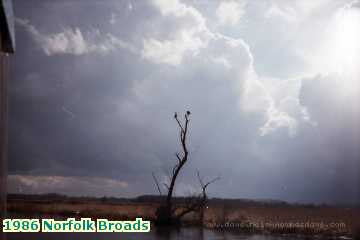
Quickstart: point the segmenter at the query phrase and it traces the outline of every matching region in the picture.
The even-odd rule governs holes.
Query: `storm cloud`
[[[333,60],[340,53],[324,54],[341,43],[326,42],[330,27],[342,20],[338,16],[345,12],[358,22],[360,13],[355,3],[344,1],[332,4],[325,0],[313,5],[303,1],[214,2],[203,4],[191,1],[107,1],[103,3],[96,1],[31,1],[14,1],[16,17],[17,51],[12,62],[12,78],[10,83],[9,190],[15,192],[24,191],[28,193],[58,192],[68,194],[124,197],[156,192],[151,175],[154,171],[164,182],[175,160],[174,154],[178,148],[178,130],[173,117],[174,112],[191,111],[189,143],[191,159],[180,177],[176,192],[179,196],[198,188],[195,175],[197,168],[206,177],[221,175],[221,181],[211,186],[210,195],[220,197],[269,198],[298,202],[360,203],[359,101],[358,68],[348,64],[346,56],[341,62],[344,71],[332,71]],[[223,15],[232,3],[235,7],[230,15]],[[318,29],[317,38],[312,34]],[[351,36],[359,38],[360,33]]]

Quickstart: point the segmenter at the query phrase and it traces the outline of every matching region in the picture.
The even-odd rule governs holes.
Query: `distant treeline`
[[[97,197],[79,196],[81,197],[68,196],[55,193],[50,193],[48,194],[8,194],[7,197],[8,201],[19,201],[23,200],[27,201],[44,202],[58,202],[75,203],[92,202],[112,204],[137,203],[159,203],[165,200],[165,196],[153,195],[145,195],[139,196],[135,198],[131,198],[101,197]],[[215,198],[211,198],[208,202],[209,205],[215,205],[219,206],[221,205],[241,207],[305,207],[309,208],[316,207],[331,207],[330,205],[322,204],[313,204],[293,203],[289,203],[285,201],[275,200],[267,200],[259,199],[261,200],[247,199],[231,199]],[[174,200],[175,203],[180,204],[188,200],[188,197],[175,197]],[[355,207],[353,206],[341,206],[344,207]]]

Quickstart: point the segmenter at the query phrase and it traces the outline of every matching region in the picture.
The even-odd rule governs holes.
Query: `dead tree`
[[[176,217],[179,222],[181,218],[187,214],[193,212],[199,212],[200,216],[200,222],[203,223],[204,213],[204,208],[206,205],[208,198],[206,192],[207,187],[211,184],[220,179],[220,177],[217,177],[208,182],[204,183],[203,179],[200,175],[199,171],[197,171],[197,177],[199,182],[201,186],[201,194],[200,192],[198,196],[193,196],[186,199],[181,211],[176,215]]]
[[[157,209],[157,223],[164,225],[169,225],[173,224],[175,219],[174,214],[174,210],[172,200],[176,180],[182,168],[187,161],[188,157],[188,151],[186,143],[186,137],[187,137],[190,112],[188,111],[184,114],[185,123],[183,124],[181,123],[176,112],[175,113],[174,117],[179,127],[180,131],[180,138],[182,153],[177,152],[175,155],[177,159],[177,164],[173,167],[169,185],[168,184],[164,184],[168,191],[166,197],[165,204]],[[158,182],[155,177],[155,179],[159,191],[161,195],[161,193]]]
[[[198,173],[198,179],[200,183],[202,188],[202,192],[200,195],[192,197],[186,199],[185,203],[181,210],[176,213],[176,209],[173,205],[173,195],[176,181],[179,174],[188,159],[189,153],[186,142],[187,139],[189,119],[190,115],[190,111],[187,111],[184,115],[185,122],[181,123],[176,112],[175,113],[174,117],[179,127],[181,148],[181,152],[175,153],[177,161],[172,170],[169,184],[163,183],[167,189],[167,193],[165,201],[156,211],[156,223],[159,225],[171,225],[179,223],[181,218],[185,215],[191,212],[198,211],[205,204],[207,197],[206,193],[206,189],[208,185],[217,180],[217,178],[205,184]],[[159,183],[154,174],[153,173],[153,177],[160,195],[162,195],[161,189]]]
[[[220,180],[220,178],[219,176],[205,183],[204,182],[200,175],[199,171],[197,171],[197,176],[201,186],[202,190],[202,201],[200,207],[199,205],[200,218],[200,222],[203,223],[204,221],[204,207],[206,207],[208,198],[206,192],[206,190],[208,186],[216,181]]]

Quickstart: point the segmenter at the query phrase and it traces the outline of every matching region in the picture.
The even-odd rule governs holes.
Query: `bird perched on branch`
[[[190,115],[190,111],[187,111],[186,114],[189,115]]]
[[[174,113],[174,118],[177,118],[177,112]]]

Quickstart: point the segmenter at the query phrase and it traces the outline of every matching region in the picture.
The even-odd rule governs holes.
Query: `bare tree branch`
[[[176,120],[181,130],[181,132],[184,132],[184,128],[183,127],[178,119],[177,115],[176,114],[174,118],[176,119]]]
[[[172,172],[172,177],[174,175],[178,167],[178,164],[177,164],[173,167]],[[180,165],[181,160],[179,163]]]
[[[215,182],[216,181],[220,180],[220,177],[219,176],[215,178],[205,184],[204,186],[205,190],[208,186],[209,185]]]
[[[200,175],[200,171],[197,171],[197,176],[201,186],[202,190],[201,194],[197,196],[189,197],[190,201],[186,201],[184,206],[183,207],[182,211],[176,216],[178,220],[179,219],[183,217],[183,216],[191,212],[195,212],[200,210],[205,206],[207,201],[207,197],[206,190],[209,185],[220,179],[220,177],[217,177],[208,182],[204,183],[203,179]],[[203,213],[203,211],[200,212]]]
[[[176,158],[177,157],[179,164],[181,161],[181,157],[180,159],[179,153],[175,153]]]
[[[178,213],[176,217],[177,219],[181,219],[184,216],[189,213],[198,211],[203,205],[204,205],[201,197],[199,196],[194,196],[187,199],[191,200],[184,203],[186,204],[183,206],[182,212],[181,210],[180,213]]]
[[[162,195],[161,189],[159,185],[159,183],[153,171],[152,174],[152,175],[158,190],[160,195]]]
[[[167,183],[163,183],[163,184],[169,191],[169,185]]]
[[[189,120],[188,116],[190,115],[187,112],[185,115],[185,127],[183,127],[183,126],[179,120],[176,113],[174,117],[180,128],[180,140],[182,148],[183,154],[181,158],[179,154],[175,154],[178,160],[178,164],[174,166],[169,188],[168,194],[167,197],[167,204],[170,209],[171,205],[171,200],[173,193],[174,188],[177,177],[182,167],[183,167],[187,160],[188,156],[188,152],[186,144],[186,139],[188,127]]]
[[[198,180],[202,188],[204,187],[203,181],[201,177],[200,178],[200,174],[199,170],[197,170],[197,174]]]
[[[216,181],[220,180],[220,177],[219,176],[215,178],[204,184],[203,179],[200,175],[200,173],[197,169],[197,176],[199,181],[202,188],[203,193],[205,193],[205,191],[208,186]]]

